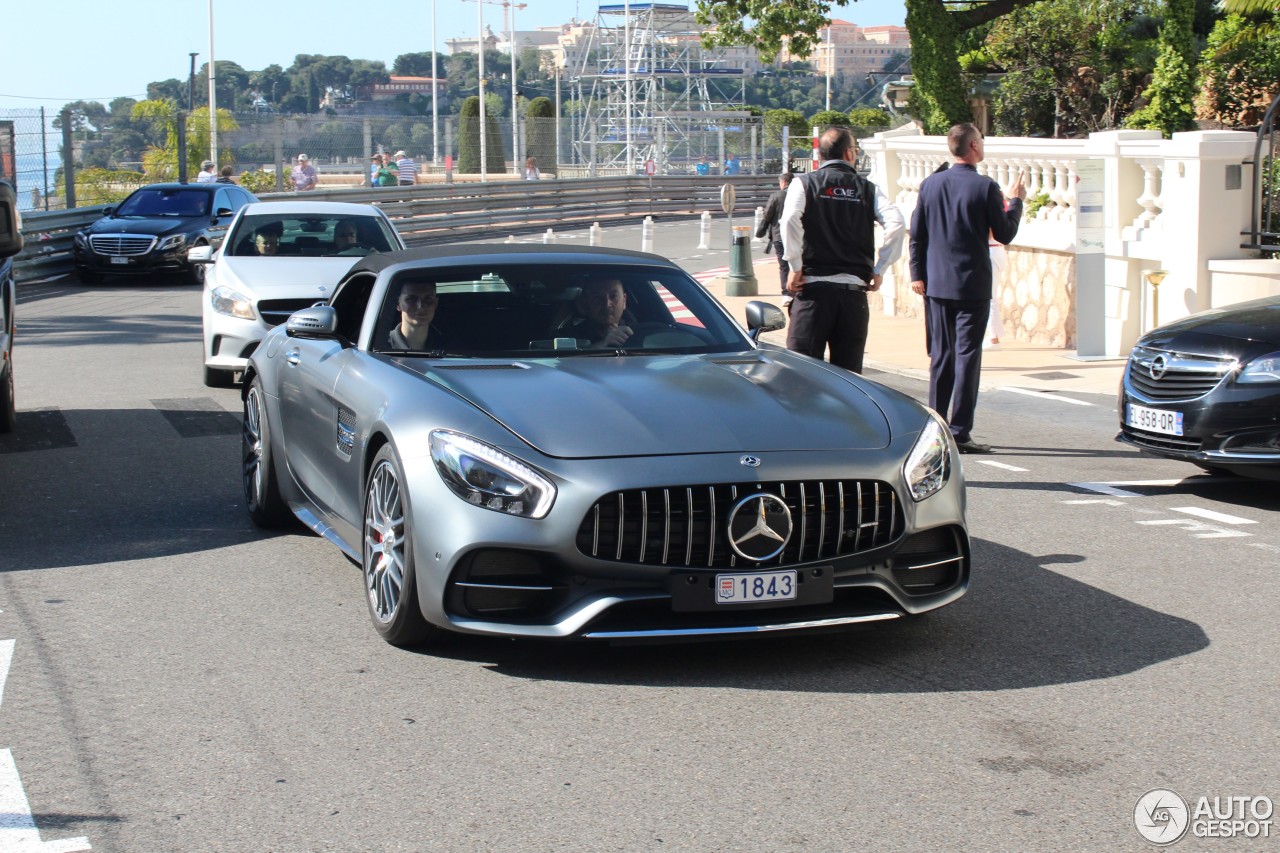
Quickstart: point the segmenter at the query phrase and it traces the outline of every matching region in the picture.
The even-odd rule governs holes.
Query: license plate
[[[130,263],[130,258],[126,257],[118,256],[112,256],[109,261],[113,264],[118,264],[125,265]]]
[[[1183,413],[1176,411],[1153,409],[1129,403],[1128,408],[1127,425],[1145,431],[1177,436],[1183,436]]]
[[[733,574],[717,574],[716,579],[716,600],[718,604],[735,604],[795,599],[797,595],[797,572],[792,570],[770,572]]]

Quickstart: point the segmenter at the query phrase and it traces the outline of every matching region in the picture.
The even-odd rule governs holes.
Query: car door
[[[339,285],[331,303],[339,317],[337,339],[287,338],[282,348],[278,387],[285,458],[293,477],[315,505],[329,515],[331,522],[342,522],[345,517],[343,487],[350,489],[350,471],[355,443],[351,431],[340,429],[340,412],[344,412],[344,423],[352,423],[347,403],[341,403],[336,396],[338,381],[350,364],[369,358],[356,344],[375,279],[374,274],[355,274]]]
[[[216,248],[221,244],[234,217],[235,212],[244,206],[240,193],[229,187],[219,188],[215,194],[212,211],[213,217],[212,223],[207,230],[211,245]],[[232,212],[218,216],[217,212],[227,210]]]

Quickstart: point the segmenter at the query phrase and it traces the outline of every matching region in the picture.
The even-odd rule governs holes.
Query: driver
[[[253,244],[256,254],[262,256],[273,256],[279,253],[279,242],[283,229],[282,223],[277,222],[264,225],[255,230]]]
[[[562,327],[561,331],[571,333],[573,337],[589,339],[591,347],[610,347],[623,345],[632,337],[634,320],[626,311],[627,297],[622,282],[616,278],[596,278],[585,282],[575,303],[577,315],[569,319]]]
[[[397,301],[397,309],[400,314],[400,321],[390,333],[388,341],[390,348],[398,350],[425,351],[429,337],[435,348],[442,346],[440,334],[432,325],[438,304],[437,288],[434,282],[409,281],[402,285]]]
[[[347,220],[338,223],[334,230],[334,238],[335,254],[350,255],[368,254],[368,249],[360,245],[357,226],[355,222]]]

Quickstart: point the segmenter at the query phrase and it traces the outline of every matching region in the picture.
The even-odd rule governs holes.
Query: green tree
[[[808,135],[810,128],[804,115],[796,110],[784,109],[772,109],[766,111],[764,115],[764,141],[766,145],[780,145],[782,141],[782,128],[787,126],[791,138],[803,137]]]
[[[178,175],[178,122],[180,114],[176,101],[166,100],[145,100],[134,105],[132,113],[135,119],[149,121],[157,128],[163,128],[165,139],[164,145],[152,145],[142,152],[142,161],[145,173],[149,181],[176,180]],[[186,154],[188,175],[193,176],[198,172],[200,162],[207,157],[210,146],[211,132],[208,107],[202,107],[186,116]],[[217,113],[219,131],[228,133],[239,129],[239,125],[231,111],[219,109]],[[224,149],[218,151],[218,165],[229,165],[234,162],[230,149]]]
[[[1129,127],[1160,130],[1167,138],[1175,132],[1195,129],[1193,103],[1196,95],[1195,78],[1196,57],[1193,24],[1195,8],[1194,0],[1167,0],[1165,18],[1160,31],[1158,55],[1151,85],[1142,94],[1148,103],[1130,116],[1126,123]]]
[[[817,112],[809,118],[807,123],[811,128],[816,126],[821,129],[834,126],[852,127],[849,115],[846,113],[834,110],[823,110]]]
[[[882,109],[870,107],[859,107],[850,111],[848,115],[850,126],[857,128],[886,128],[893,125],[892,117]]]
[[[1232,13],[1216,24],[1210,35],[1200,63],[1201,85],[1195,104],[1197,118],[1229,127],[1248,127],[1260,123],[1270,105],[1280,93],[1280,39],[1246,36],[1242,34],[1265,26],[1274,32],[1280,21],[1280,7],[1269,13],[1269,20],[1252,20],[1244,15]]]
[[[526,114],[528,149],[528,154],[536,158],[541,172],[553,175],[557,173],[554,103],[547,97],[538,97],[530,101]]]
[[[462,174],[477,174],[481,172],[479,102],[479,96],[471,96],[465,100],[461,108],[460,117],[459,155],[458,172]],[[501,173],[505,171],[505,162],[501,136],[496,120],[487,112],[485,124],[486,171],[490,173]]]
[[[430,77],[432,72],[432,51],[401,54],[393,61],[391,73],[397,76],[413,76]],[[447,69],[448,59],[444,54],[436,53],[436,64],[438,73],[442,73]]]

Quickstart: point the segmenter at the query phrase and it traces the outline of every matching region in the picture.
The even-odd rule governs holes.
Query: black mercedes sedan
[[[1280,479],[1280,297],[1271,297],[1195,314],[1147,333],[1134,346],[1122,380],[1119,403],[1121,427],[1117,440],[1158,456],[1190,462],[1208,470],[1219,470],[1266,479]]]
[[[197,284],[202,280],[203,266],[190,264],[186,253],[195,246],[218,246],[234,214],[246,204],[257,201],[255,196],[237,185],[216,183],[198,184],[167,183],[147,185],[136,190],[115,208],[106,208],[104,217],[76,234],[74,241],[74,265],[79,279],[86,284],[98,283],[107,275],[134,275],[181,274]]]

